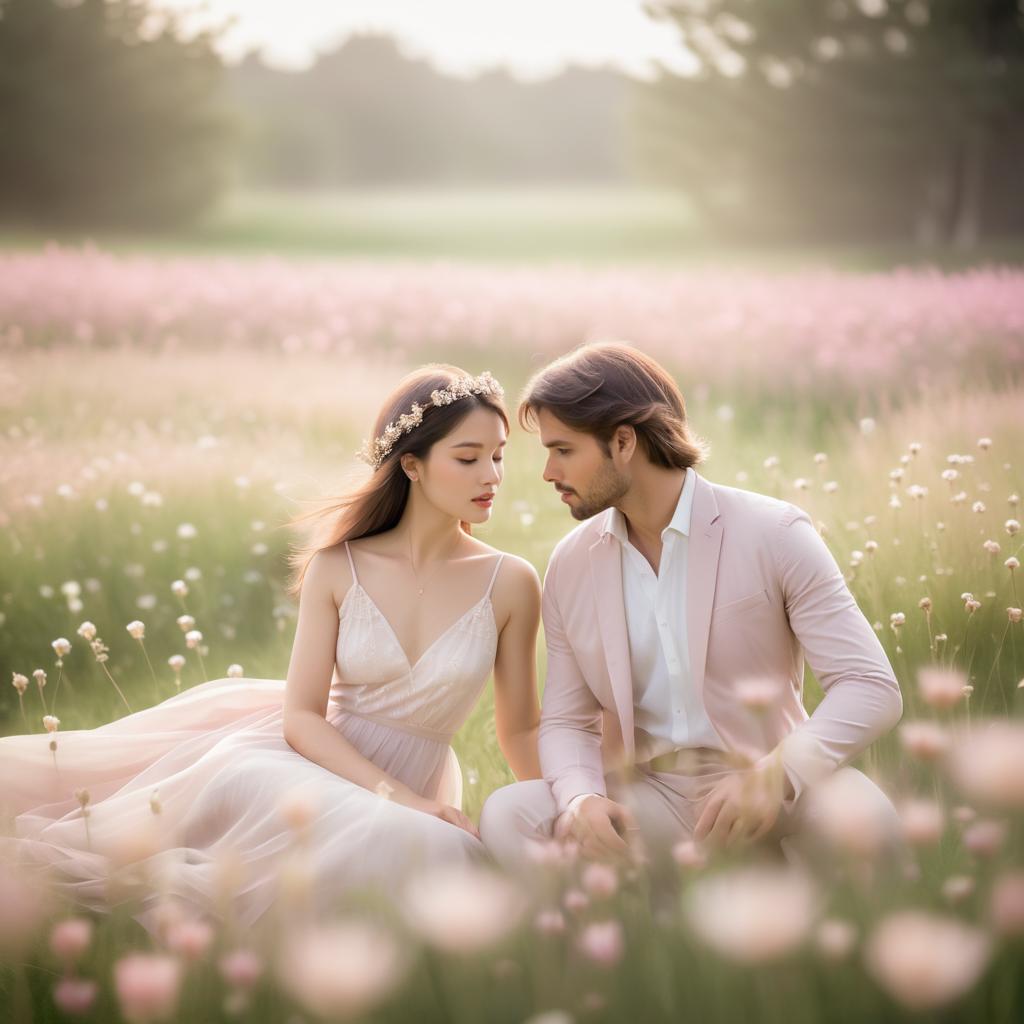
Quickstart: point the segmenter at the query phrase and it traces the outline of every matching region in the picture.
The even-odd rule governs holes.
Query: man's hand
[[[785,794],[785,775],[779,763],[767,763],[729,774],[713,788],[694,829],[694,839],[723,847],[753,842],[761,838],[771,830],[779,815]]]
[[[627,862],[643,855],[643,847],[639,828],[633,813],[628,807],[606,798],[594,795],[582,801],[570,825],[570,834],[579,845],[581,854],[588,859],[622,862]]]

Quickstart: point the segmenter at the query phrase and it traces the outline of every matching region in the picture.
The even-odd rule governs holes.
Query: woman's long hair
[[[433,407],[430,396],[433,391],[446,389],[458,379],[470,376],[464,371],[450,364],[429,364],[414,371],[402,379],[383,405],[374,427],[373,438],[381,436],[387,425],[410,411],[415,402],[425,407],[421,424],[401,435],[382,463],[365,483],[348,493],[316,502],[313,509],[293,517],[290,525],[313,524],[305,542],[295,546],[289,556],[292,573],[288,588],[289,594],[298,595],[311,559],[317,552],[347,541],[382,533],[395,527],[400,521],[408,499],[410,482],[400,463],[401,456],[408,453],[423,460],[434,444],[449,434],[476,408],[488,408],[499,416],[508,431],[509,419],[503,403],[496,396],[473,394],[445,406]],[[470,524],[463,521],[462,528],[469,534]]]

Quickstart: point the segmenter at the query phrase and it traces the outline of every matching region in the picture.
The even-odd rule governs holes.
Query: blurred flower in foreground
[[[955,904],[962,902],[974,893],[976,886],[975,879],[969,875],[952,875],[945,880],[941,887],[941,894],[948,903]]]
[[[977,723],[969,734],[965,734],[955,742],[950,759],[950,770],[954,781],[961,790],[976,803],[1002,809],[1024,809],[1024,724],[998,719],[985,723]]]
[[[352,1017],[360,1016],[394,989],[400,981],[404,970],[405,959],[394,938],[377,926],[354,921],[309,929],[292,936],[278,966],[278,974],[281,984],[304,1009],[322,1018]]]
[[[588,924],[582,931],[578,940],[578,948],[589,960],[603,967],[614,967],[622,958],[625,946],[622,928],[618,921],[605,921]]]
[[[51,952],[67,967],[74,965],[88,948],[91,942],[93,930],[92,922],[88,919],[72,917],[57,923],[51,931],[49,941]]]
[[[899,736],[904,748],[915,757],[923,761],[931,761],[936,760],[945,754],[949,748],[950,742],[947,732],[938,724],[922,720],[903,723],[899,728]]]
[[[525,900],[520,891],[507,879],[483,869],[442,867],[421,873],[407,887],[402,909],[410,926],[425,939],[438,948],[450,953],[470,953],[492,946],[515,928],[525,909]]]
[[[582,873],[581,880],[583,888],[592,896],[599,898],[608,898],[616,893],[618,886],[618,879],[615,869],[609,865],[597,862],[593,862],[586,865]]]
[[[737,681],[735,685],[735,694],[740,703],[749,710],[757,712],[764,711],[773,706],[778,702],[782,688],[777,679],[766,678],[750,678]]]
[[[688,892],[686,900],[687,915],[697,935],[709,946],[725,957],[747,964],[767,962],[789,954],[806,939],[816,916],[818,898],[814,886],[807,877],[790,869],[755,867],[725,872],[698,880]]]
[[[558,909],[541,910],[534,919],[534,927],[539,934],[550,936],[563,934],[567,928],[564,916]]]
[[[182,920],[173,924],[168,930],[167,941],[169,948],[187,961],[196,961],[202,958],[210,947],[214,939],[214,933],[212,928],[207,922],[196,920]]]
[[[947,709],[957,704],[964,696],[963,688],[967,683],[967,676],[958,670],[939,666],[929,666],[919,670],[917,680],[920,693],[925,702],[936,709]]]
[[[21,957],[24,951],[33,941],[50,910],[49,894],[35,878],[19,870],[14,862],[0,858],[0,905],[3,909],[0,919],[0,961],[10,962]]]
[[[132,1024],[139,1024],[166,1020],[173,1016],[178,1002],[182,970],[179,961],[169,956],[160,954],[136,954],[124,956],[114,964],[114,982],[122,1014]]]
[[[906,1007],[918,1011],[945,1005],[965,992],[975,984],[987,964],[991,949],[990,940],[981,930],[952,919],[917,910],[906,910],[889,915],[875,928],[866,945],[865,960],[869,972],[887,992]]]
[[[218,962],[218,970],[226,983],[236,988],[249,988],[257,983],[263,972],[263,963],[259,955],[248,949],[240,948],[223,955]]]
[[[296,786],[283,793],[277,802],[277,808],[290,830],[299,838],[305,838],[314,821],[322,803],[321,793],[314,787],[303,788]]]
[[[815,944],[820,954],[827,959],[833,961],[839,961],[845,959],[852,951],[856,943],[858,933],[856,927],[850,922],[836,918],[830,918],[821,922],[815,933]]]
[[[1018,869],[1003,874],[994,881],[990,898],[990,917],[993,927],[997,933],[1007,936],[1024,936],[1024,870]]]
[[[574,1024],[574,1018],[567,1012],[560,1010],[548,1010],[532,1016],[523,1022],[523,1024]]]
[[[894,840],[894,823],[886,813],[885,805],[876,799],[861,783],[855,775],[847,772],[837,772],[816,784],[805,794],[808,829],[823,837],[830,845],[857,857],[873,857]]]
[[[968,826],[965,830],[963,836],[964,846],[977,858],[990,858],[995,856],[1001,848],[1007,835],[1007,827],[1004,822],[989,820],[979,820]]]
[[[686,839],[678,841],[672,848],[672,857],[682,868],[700,869],[707,865],[707,854],[694,840]]]
[[[94,980],[84,979],[69,975],[61,978],[54,987],[53,998],[55,1005],[64,1013],[70,1015],[84,1015],[92,1009],[98,994],[98,985]]]
[[[945,818],[941,806],[933,800],[911,799],[902,804],[899,810],[904,836],[908,843],[914,846],[924,846],[933,845],[939,842],[945,830]]]

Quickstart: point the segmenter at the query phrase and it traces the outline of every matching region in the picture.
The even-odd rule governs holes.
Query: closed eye
[[[465,460],[467,459],[458,459],[456,460],[465,465],[473,464],[478,460],[474,459]],[[492,460],[499,463],[504,461],[503,458],[496,458]]]

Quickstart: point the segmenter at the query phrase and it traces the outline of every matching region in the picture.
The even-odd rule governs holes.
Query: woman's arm
[[[532,565],[522,560],[509,558],[511,572],[506,569],[504,586],[511,611],[500,635],[494,671],[496,728],[499,745],[517,780],[541,778],[537,741],[540,711],[537,689],[536,644],[540,618],[541,590],[539,578]]]
[[[413,809],[436,815],[475,832],[467,817],[464,823],[442,814],[445,809],[439,802],[426,799],[386,773],[357,751],[325,718],[331,677],[333,672],[339,625],[338,609],[333,597],[333,583],[348,573],[347,567],[329,551],[320,551],[313,557],[302,584],[297,626],[287,677],[284,710],[284,738],[297,752],[332,772],[372,792],[376,792]]]

